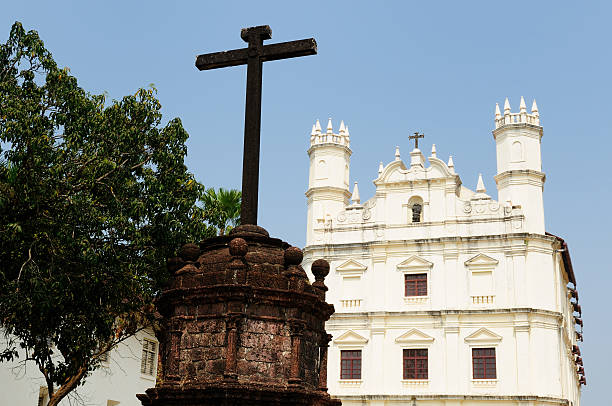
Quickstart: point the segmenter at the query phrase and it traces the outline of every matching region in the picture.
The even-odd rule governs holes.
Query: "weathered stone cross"
[[[419,134],[418,132],[415,132],[414,135],[410,135],[409,137],[409,141],[410,140],[414,139],[415,143],[415,149],[418,149],[418,139],[420,138],[424,138],[424,134],[423,133]]]
[[[196,67],[200,70],[206,70],[247,64],[247,78],[244,141],[242,187],[241,224],[257,224],[258,189],[260,144],[261,107],[262,69],[263,62],[317,54],[317,44],[313,38],[288,42],[267,45],[263,46],[263,41],[271,38],[271,28],[266,25],[241,29],[241,38],[248,43],[248,48],[198,55],[196,61]]]

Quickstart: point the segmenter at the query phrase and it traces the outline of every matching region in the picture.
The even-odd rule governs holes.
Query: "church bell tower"
[[[322,132],[319,120],[313,126],[310,139],[310,146],[308,153],[310,159],[309,182],[307,193],[308,203],[307,245],[315,244],[314,229],[332,226],[334,216],[346,206],[351,195],[349,191],[350,141],[348,127],[341,123],[337,134],[333,133],[332,121],[330,117],[325,133]]]
[[[522,96],[518,113],[512,113],[508,99],[505,99],[503,116],[498,105],[496,105],[494,138],[496,143],[497,161],[497,174],[495,178],[498,191],[498,199],[500,203],[513,206],[521,209],[525,217],[525,231],[532,233],[545,234],[543,196],[543,188],[545,180],[545,175],[542,171],[541,148],[541,139],[543,135],[537,104],[533,101],[531,113],[527,113],[526,104]]]

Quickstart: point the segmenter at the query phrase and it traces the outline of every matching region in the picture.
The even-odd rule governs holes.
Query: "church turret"
[[[334,135],[331,117],[324,133],[318,119],[311,132],[309,154],[310,160],[309,183],[307,194],[308,204],[307,245],[315,244],[314,229],[330,226],[334,216],[346,206],[351,195],[349,191],[350,139],[348,127],[341,121],[338,133]]]
[[[521,208],[525,216],[525,231],[544,235],[545,229],[543,199],[543,187],[545,180],[545,175],[542,171],[541,154],[541,139],[543,135],[543,130],[540,124],[538,108],[534,99],[531,113],[528,113],[524,100],[522,96],[518,113],[512,113],[508,99],[505,100],[503,116],[497,104],[495,111],[495,129],[493,135],[496,143],[497,159],[497,174],[495,178],[497,185],[499,202]]]

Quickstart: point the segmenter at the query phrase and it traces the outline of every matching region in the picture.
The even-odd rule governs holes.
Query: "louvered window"
[[[472,348],[473,370],[473,379],[496,379],[496,361],[495,348]]]
[[[405,274],[405,297],[416,296],[427,296],[427,274]]]
[[[143,342],[142,354],[141,365],[141,373],[147,375],[153,376],[155,369],[155,363],[157,351],[157,344],[155,341],[144,339]]]
[[[361,350],[357,350],[353,351],[341,350],[341,379],[361,379]]]
[[[409,380],[420,379],[428,379],[428,349],[403,349],[403,379]]]

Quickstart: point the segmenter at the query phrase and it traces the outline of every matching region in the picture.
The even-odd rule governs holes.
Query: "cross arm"
[[[248,55],[248,49],[246,48],[233,50],[199,55],[196,57],[196,67],[200,70],[208,70],[212,69],[242,65],[247,63]]]
[[[314,38],[307,39],[301,40],[279,43],[271,44],[263,46],[263,50],[262,61],[270,61],[317,54],[317,44]]]

